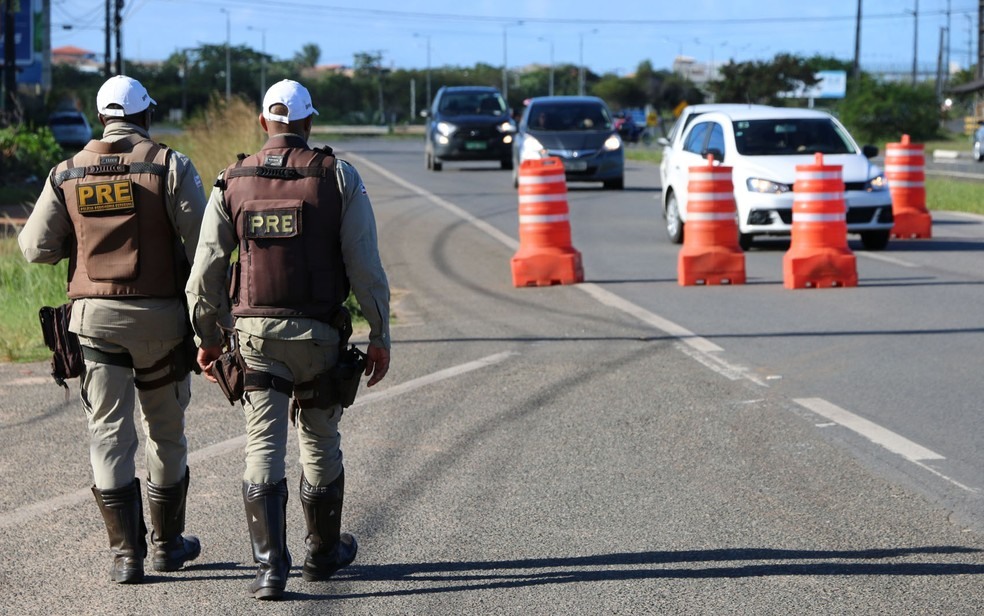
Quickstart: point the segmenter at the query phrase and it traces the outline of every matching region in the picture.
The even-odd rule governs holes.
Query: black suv
[[[434,171],[441,171],[443,161],[498,160],[502,169],[512,169],[512,140],[517,129],[504,100],[497,88],[474,86],[445,86],[438,90],[430,110],[426,114],[427,118],[425,154],[427,168]]]

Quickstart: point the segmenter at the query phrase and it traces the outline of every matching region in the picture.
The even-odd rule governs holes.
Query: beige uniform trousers
[[[271,389],[258,391],[246,391],[243,401],[247,431],[245,480],[252,483],[276,483],[286,477],[286,466],[289,396]],[[240,350],[247,367],[300,383],[307,382],[336,363],[338,354],[337,341],[304,339],[286,340],[263,338],[239,332]],[[306,480],[313,486],[327,485],[336,479],[342,471],[342,456],[338,426],[342,413],[340,405],[326,409],[308,408],[297,414],[297,429],[302,469]],[[302,397],[309,392],[299,391]]]
[[[87,417],[90,436],[90,458],[96,487],[103,490],[125,487],[135,479],[135,456],[139,444],[135,424],[135,401],[139,400],[145,443],[145,461],[148,478],[157,485],[172,485],[184,480],[187,463],[187,442],[184,432],[185,413],[190,401],[190,377],[150,390],[135,390],[134,371],[130,368],[86,360],[81,382],[81,400]],[[181,342],[181,338],[158,340],[128,340],[122,332],[120,336],[112,339],[80,337],[81,344],[109,353],[129,353],[136,368],[149,367],[159,361]],[[152,380],[165,375],[170,368],[166,368],[141,376],[142,380]]]

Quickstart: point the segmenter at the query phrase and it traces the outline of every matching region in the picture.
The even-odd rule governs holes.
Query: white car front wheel
[[[679,244],[683,242],[684,223],[680,217],[678,202],[675,193],[671,191],[667,196],[665,213],[667,234],[671,242],[675,244]]]

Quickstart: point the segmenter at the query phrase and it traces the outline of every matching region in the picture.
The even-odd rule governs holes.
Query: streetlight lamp
[[[503,83],[502,94],[508,108],[508,74],[507,51],[507,29],[512,26],[519,26],[523,24],[523,21],[519,21],[503,25],[503,64],[502,77]]]
[[[554,63],[554,44],[552,39],[547,39],[539,36],[538,41],[544,42],[548,42],[550,46],[550,61],[549,84],[548,92],[550,97],[554,95],[554,72],[555,68]]]
[[[231,58],[230,53],[231,41],[230,32],[231,34],[230,15],[230,11],[225,8],[219,8],[220,12],[226,13],[226,47],[225,51],[226,59],[226,88],[225,95],[227,102],[231,97]]]
[[[430,35],[423,35],[419,33],[415,33],[412,35],[416,38],[424,38],[426,41],[426,102],[429,106],[431,102],[431,47],[430,43],[431,39]]]
[[[583,96],[585,93],[585,68],[583,56],[583,52],[584,34],[594,34],[598,33],[598,29],[596,28],[589,31],[579,33],[579,80],[578,89],[579,95]]]
[[[261,81],[260,96],[261,104],[266,91],[266,81],[267,59],[265,44],[265,36],[266,28],[258,28],[251,26],[247,26],[247,29],[251,31],[261,31],[261,48],[262,52],[261,69]]]

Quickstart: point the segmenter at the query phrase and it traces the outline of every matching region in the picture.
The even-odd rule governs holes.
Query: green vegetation
[[[958,182],[948,179],[926,178],[926,192],[927,208],[931,210],[957,211],[984,215],[984,192],[980,183],[973,182]]]
[[[15,238],[1,238],[0,243],[0,316],[0,361],[35,361],[50,357],[50,353],[44,345],[41,334],[38,313],[39,308],[45,305],[56,306],[66,302],[67,261],[53,267],[45,265],[29,265],[21,254]]]

